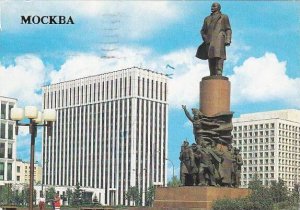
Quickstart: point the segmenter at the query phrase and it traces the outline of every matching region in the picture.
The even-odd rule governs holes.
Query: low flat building
[[[16,183],[21,184],[25,183],[29,184],[30,178],[30,163],[25,161],[19,160],[17,160],[16,163]],[[34,183],[37,184],[41,184],[42,180],[42,167],[37,161],[34,165]]]

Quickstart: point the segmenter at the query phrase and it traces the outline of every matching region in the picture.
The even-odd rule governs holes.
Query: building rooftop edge
[[[45,87],[51,86],[53,85],[57,85],[61,83],[76,81],[78,80],[85,79],[98,76],[102,75],[109,74],[120,71],[132,69],[138,69],[146,71],[149,71],[153,73],[163,75],[167,77],[164,73],[157,72],[152,70],[139,67],[133,66],[132,67],[121,69],[113,71],[106,72],[93,75],[87,76],[80,78],[68,80],[64,81],[51,84],[47,85],[43,85],[42,88]]]
[[[283,109],[281,110],[275,110],[263,112],[257,112],[253,113],[241,114],[240,117],[234,118],[233,119],[234,122],[241,122],[252,121],[263,120],[278,119],[291,121],[298,122],[300,123],[300,110],[296,109]]]
[[[0,98],[4,98],[11,99],[18,101],[18,99],[16,98],[4,96],[0,95]]]

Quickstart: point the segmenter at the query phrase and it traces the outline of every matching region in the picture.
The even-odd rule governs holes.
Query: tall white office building
[[[9,184],[15,183],[16,165],[16,144],[15,127],[15,121],[10,119],[10,111],[15,105],[17,101],[16,99],[2,96],[0,96],[0,104],[1,102],[0,111],[1,114],[0,119],[0,185]]]
[[[91,192],[93,197],[97,196],[101,204],[108,205],[129,204],[124,195],[130,187],[137,186],[144,198],[148,187],[152,185],[159,186],[166,186],[166,167],[168,130],[167,77],[163,74],[144,69],[134,67],[121,70],[59,83],[43,87],[43,107],[57,110],[57,120],[52,131],[52,137],[47,137],[45,129],[43,141],[43,180],[46,185],[63,186],[75,186],[77,181],[87,192]]]
[[[289,190],[293,190],[294,184],[300,182],[300,110],[284,110],[264,112],[242,115],[238,118],[233,119],[233,123],[234,127],[233,132],[234,139],[233,144],[241,149],[241,151],[244,163],[242,169],[241,183],[242,187],[247,187],[249,182],[253,179],[255,173],[265,185],[269,185],[272,181],[276,181],[280,178],[284,180]]]

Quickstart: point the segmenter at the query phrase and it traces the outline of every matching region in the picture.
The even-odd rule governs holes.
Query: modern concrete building
[[[21,184],[25,183],[29,184],[30,178],[30,164],[31,163],[20,160],[17,160],[16,163],[16,179],[15,179],[17,184]],[[37,184],[41,184],[42,180],[42,168],[41,166],[37,161],[34,165],[34,183]]]
[[[129,204],[124,195],[130,187],[137,186],[145,201],[145,193],[150,185],[165,186],[167,181],[166,168],[168,130],[167,77],[163,74],[148,70],[135,67],[50,85],[43,87],[43,108],[57,109],[57,120],[52,131],[52,137],[48,137],[45,129],[43,140],[43,180],[46,185],[63,186],[75,186],[78,182],[86,192],[92,192],[93,196],[97,196],[101,204],[108,205]]]
[[[10,120],[10,111],[15,105],[17,101],[16,99],[0,96],[0,104],[1,102],[0,111],[1,114],[0,119],[0,186],[9,183],[14,183],[15,181],[16,154],[16,138],[14,130],[15,128],[15,121]]]
[[[233,145],[240,148],[243,157],[244,165],[242,166],[241,187],[247,187],[250,180],[251,181],[256,173],[265,185],[269,185],[272,180],[277,180],[280,178],[284,180],[289,190],[293,189],[295,183],[300,182],[300,110],[295,110],[291,109],[248,114],[242,115],[238,118],[233,119],[234,128],[233,133],[234,140]]]

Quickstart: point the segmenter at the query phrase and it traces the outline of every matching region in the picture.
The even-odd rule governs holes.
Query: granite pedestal
[[[230,110],[230,82],[227,77],[221,76],[207,76],[209,77],[204,77],[200,83],[200,110],[204,115],[209,116],[224,112],[229,112]]]
[[[208,210],[212,208],[212,204],[214,200],[225,198],[229,198],[231,199],[245,197],[249,195],[250,191],[249,189],[238,188],[214,187],[190,186],[184,186],[180,187],[173,187],[157,188],[156,191],[154,203],[154,208],[157,209],[199,209]]]

